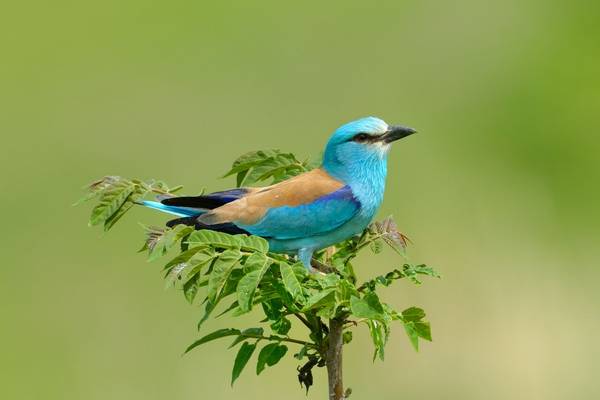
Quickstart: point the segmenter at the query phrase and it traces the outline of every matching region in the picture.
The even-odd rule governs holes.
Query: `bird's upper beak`
[[[408,136],[413,134],[417,132],[416,130],[408,127],[398,126],[394,126],[390,125],[388,129],[380,138],[386,144]]]

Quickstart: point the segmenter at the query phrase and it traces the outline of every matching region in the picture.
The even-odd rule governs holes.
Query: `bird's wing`
[[[252,234],[280,239],[288,239],[315,235],[335,229],[354,216],[360,207],[360,203],[355,198],[350,187],[333,178],[322,169],[317,169],[280,183],[261,189],[249,190],[248,194],[241,198],[214,209],[200,216],[197,221],[208,224],[232,223]]]

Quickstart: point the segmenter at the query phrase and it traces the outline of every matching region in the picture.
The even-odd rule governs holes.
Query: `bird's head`
[[[381,162],[385,162],[389,150],[393,142],[417,132],[413,129],[408,127],[389,125],[379,118],[373,117],[367,117],[350,122],[338,128],[333,134],[329,140],[326,147],[323,160],[324,166],[327,170],[338,170],[345,166],[356,165],[362,163]]]

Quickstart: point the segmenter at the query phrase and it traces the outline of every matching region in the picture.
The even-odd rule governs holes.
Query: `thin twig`
[[[253,338],[265,340],[278,341],[288,342],[307,346],[316,348],[316,344],[296,339],[286,337],[274,336],[255,335],[251,334],[240,334],[240,336],[247,338]]]
[[[303,317],[300,313],[293,313],[302,323],[312,331],[313,328],[307,319]]]

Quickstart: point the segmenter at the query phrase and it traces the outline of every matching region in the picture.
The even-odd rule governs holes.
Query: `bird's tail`
[[[140,204],[146,207],[177,216],[178,218],[170,220],[165,224],[169,227],[181,224],[193,226],[197,229],[206,229],[223,232],[231,234],[249,233],[232,223],[211,224],[212,225],[199,222],[197,217],[213,209],[238,199],[246,193],[246,189],[233,189],[227,191],[217,192],[206,195],[190,197],[182,196],[184,197],[158,196],[158,201],[142,201]]]
[[[141,203],[143,206],[180,217],[193,217],[201,215],[205,211],[200,209],[196,209],[185,207],[172,206],[166,205],[156,201],[148,201],[146,200]]]

